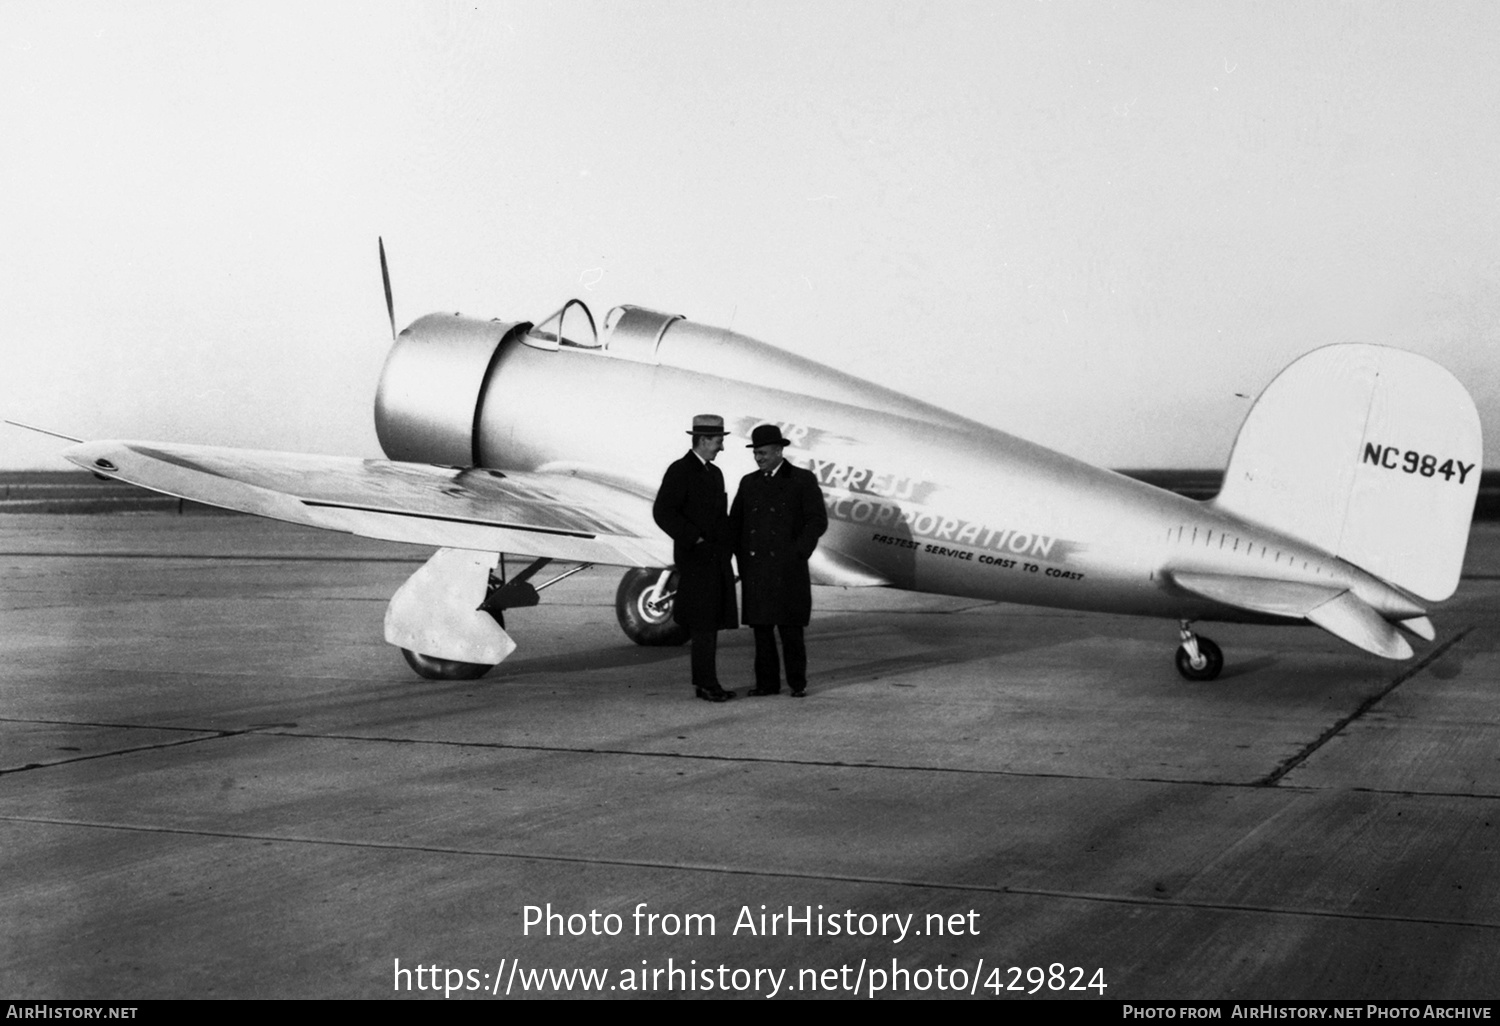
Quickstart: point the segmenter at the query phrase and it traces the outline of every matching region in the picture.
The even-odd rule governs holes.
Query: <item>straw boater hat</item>
[[[793,444],[782,436],[778,426],[765,423],[754,428],[751,437],[751,441],[747,448],[757,448],[763,446],[788,446]]]
[[[694,416],[690,434],[696,436],[725,436],[729,433],[724,429],[724,422],[722,416],[707,414]]]

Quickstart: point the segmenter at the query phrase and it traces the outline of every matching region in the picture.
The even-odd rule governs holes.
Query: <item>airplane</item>
[[[1428,610],[1457,588],[1482,468],[1481,428],[1472,398],[1449,372],[1423,355],[1356,342],[1316,348],[1287,366],[1260,394],[1239,430],[1219,495],[1199,502],[1079,460],[729,330],[639,306],[617,305],[600,320],[577,298],[536,324],[434,312],[398,332],[383,242],[379,254],[393,339],[375,396],[374,420],[385,461],[143,441],[83,441],[63,453],[76,466],[157,492],[279,520],[438,549],[392,596],[384,634],[421,678],[475,680],[515,651],[503,611],[539,604],[539,592],[594,564],[625,568],[614,600],[620,626],[639,645],[681,645],[687,634],[670,619],[675,585],[670,541],[650,517],[661,473],[683,451],[692,414],[714,411],[726,419],[729,482],[755,425],[775,424],[790,442],[786,457],[817,475],[830,525],[811,561],[813,584],[882,587],[977,599],[1163,618],[1178,624],[1175,667],[1187,681],[1214,680],[1225,662],[1220,647],[1193,629],[1200,620],[1316,626],[1360,649],[1391,660],[1414,655],[1408,636],[1434,641]],[[532,578],[552,561],[574,566],[536,586]],[[514,574],[505,558],[519,553],[531,562]]]

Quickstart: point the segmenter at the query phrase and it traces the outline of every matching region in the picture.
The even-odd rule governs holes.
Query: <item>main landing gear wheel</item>
[[[1181,676],[1190,681],[1210,681],[1218,676],[1223,666],[1223,653],[1211,639],[1194,635],[1185,625],[1182,630],[1183,643],[1176,651],[1175,660],[1177,669]]]
[[[492,669],[492,665],[465,662],[438,658],[402,648],[401,652],[408,665],[420,676],[426,679],[455,681],[479,679]]]
[[[672,611],[677,585],[677,574],[672,570],[633,568],[626,572],[618,586],[615,603],[618,622],[628,637],[641,646],[671,646],[684,644],[690,637],[689,629],[672,621]]]

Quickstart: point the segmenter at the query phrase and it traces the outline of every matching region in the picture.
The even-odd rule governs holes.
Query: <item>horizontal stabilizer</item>
[[[1430,641],[1435,640],[1436,632],[1434,626],[1428,617],[1422,616],[1400,621],[1400,626],[1404,629],[1425,640]]]
[[[1375,608],[1341,587],[1272,579],[1196,573],[1173,573],[1172,580],[1181,588],[1196,595],[1238,608],[1265,614],[1306,619],[1339,638],[1364,650],[1390,659],[1405,659],[1414,654],[1408,642]],[[1403,627],[1429,640],[1436,635],[1427,617],[1416,617],[1402,622]]]
[[[1307,614],[1307,619],[1337,637],[1371,653],[1389,659],[1407,659],[1414,653],[1405,637],[1373,608],[1348,591]]]
[[[1293,618],[1306,618],[1311,611],[1337,597],[1344,589],[1340,587],[1244,576],[1191,573],[1172,573],[1172,580],[1185,590],[1208,599],[1250,611]]]

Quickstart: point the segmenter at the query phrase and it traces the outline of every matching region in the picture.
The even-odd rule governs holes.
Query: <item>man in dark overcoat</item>
[[[811,597],[808,562],[828,524],[822,493],[813,473],[786,462],[782,452],[788,443],[776,425],[760,425],[753,430],[751,445],[758,469],[741,480],[729,519],[741,581],[743,622],[755,629],[755,687],[748,694],[758,696],[780,693],[780,660],[775,635],[780,634],[790,695],[801,698],[807,686],[804,629],[810,621]]]
[[[698,697],[719,703],[733,698],[736,692],[722,688],[716,676],[717,631],[738,627],[733,568],[731,562],[733,547],[728,525],[726,492],[722,472],[712,463],[723,448],[724,429],[722,416],[700,415],[693,418],[692,449],[668,467],[652,508],[655,521],[672,539],[678,582],[673,608],[673,620],[690,630],[692,684]]]

